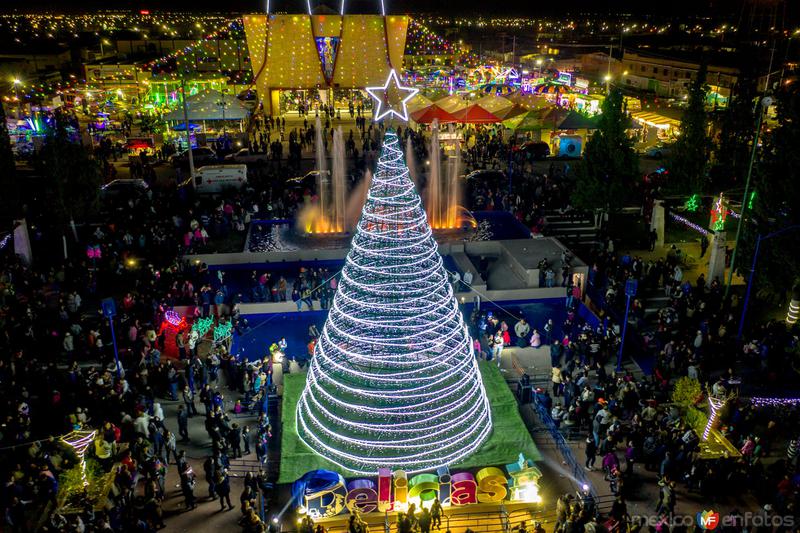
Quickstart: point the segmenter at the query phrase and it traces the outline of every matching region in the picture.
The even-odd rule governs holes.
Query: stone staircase
[[[598,229],[591,213],[585,213],[571,212],[566,214],[562,214],[555,210],[545,212],[545,223],[544,235],[556,237],[562,242],[571,248],[591,246],[598,243]]]
[[[641,301],[644,302],[644,318],[649,322],[656,320],[656,315],[662,308],[667,307],[669,303],[669,299],[665,294],[663,288],[658,288],[654,289],[648,289],[643,292],[640,297]]]

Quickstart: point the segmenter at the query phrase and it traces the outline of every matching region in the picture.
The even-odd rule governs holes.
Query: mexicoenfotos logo
[[[710,531],[715,529],[720,523],[719,514],[711,510],[709,511],[697,512],[696,517],[697,525],[704,530]]]

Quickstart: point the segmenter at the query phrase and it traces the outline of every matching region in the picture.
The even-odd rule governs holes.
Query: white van
[[[244,164],[235,164],[233,165],[211,165],[202,167],[195,172],[195,178],[196,192],[200,194],[217,194],[226,189],[241,189],[247,184],[247,166]]]

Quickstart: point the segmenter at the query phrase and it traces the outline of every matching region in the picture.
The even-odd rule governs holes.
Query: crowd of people
[[[289,279],[266,270],[254,272],[238,291],[222,272],[178,260],[183,253],[208,251],[256,218],[291,218],[314,196],[310,187],[287,186],[286,179],[296,174],[276,150],[276,164],[252,166],[247,187],[217,199],[192,198],[155,184],[148,196],[126,198],[115,206],[113,220],[82,226],[66,260],[51,251],[61,248],[61,231],[48,232],[43,220],[32,220],[33,265],[6,253],[0,274],[0,384],[5,392],[0,406],[4,517],[9,531],[27,531],[38,526],[50,531],[151,531],[164,526],[163,503],[168,496],[167,476],[176,481],[188,513],[202,500],[217,500],[221,509],[236,508],[231,498],[232,461],[252,455],[259,470],[243,476],[240,526],[249,533],[267,530],[255,504],[261,494],[269,501],[273,481],[271,463],[274,351],[255,361],[242,361],[230,353],[229,342],[201,341],[188,330],[166,328],[167,312],[180,305],[192,308],[196,318],[218,316],[240,332],[249,327],[237,310],[239,301],[294,301],[299,309],[330,305],[337,278],[321,268],[306,270]],[[784,407],[757,408],[735,399],[723,417],[721,432],[740,452],[741,457],[706,460],[698,454],[698,439],[669,403],[675,378],[686,376],[714,383],[713,394],[780,381],[797,341],[780,322],[761,324],[742,346],[732,338],[737,301],[723,301],[720,281],[690,283],[683,276],[683,263],[676,249],[657,262],[615,252],[612,241],[591,256],[588,288],[570,286],[567,274],[542,268],[541,286],[552,286],[564,279],[566,320],[559,324],[504,320],[475,306],[470,321],[477,356],[501,362],[504,348],[516,345],[549,350],[552,388],[541,395],[556,424],[585,434],[585,468],[602,468],[618,498],[610,514],[616,525],[629,524],[625,502],[645,469],[656,472],[660,496],[656,512],[667,518],[676,509],[678,487],[700,492],[708,500],[723,499],[744,487],[768,513],[792,513],[797,507],[797,412]],[[534,172],[531,158],[490,127],[467,130],[466,169],[511,169],[516,179],[475,179],[466,186],[469,208],[508,211],[536,232],[543,230],[545,210],[569,208],[569,168],[552,166],[548,173]],[[641,300],[633,303],[630,324],[640,351],[652,360],[652,373],[644,377],[607,370],[619,346],[624,283],[634,277],[643,289],[663,290],[670,302],[649,325]],[[261,119],[251,132],[251,149],[258,151],[286,136],[292,146],[309,149],[316,134],[313,122],[288,133],[282,120]],[[93,482],[106,478],[107,501],[98,506],[71,473],[81,466],[81,457],[59,437],[75,431],[91,434],[86,469]],[[358,127],[345,133],[348,154],[364,169],[379,147],[380,127],[360,121]],[[559,501],[559,529],[577,531],[569,524],[595,524],[595,512],[580,495]],[[577,309],[584,289],[605,322],[592,325],[578,318]],[[424,133],[404,129],[419,162],[428,157]],[[436,515],[406,516],[401,527],[424,530],[436,525]],[[323,137],[329,145],[339,117],[322,109]],[[186,456],[186,446],[207,442],[210,451],[200,464]],[[100,300],[108,295],[116,301],[115,333],[109,318],[100,312]],[[206,436],[190,435],[189,418],[203,417]],[[178,402],[175,418],[165,416],[164,402]],[[208,494],[196,487],[201,467]],[[309,357],[317,335],[309,331]],[[147,180],[153,180],[150,162],[145,159]],[[106,147],[104,157],[113,160],[113,149]]]
[[[701,274],[694,284],[682,278],[683,258],[675,246],[669,249],[664,259],[652,260],[613,251],[613,242],[593,254],[588,288],[591,302],[602,316],[624,320],[624,285],[628,279],[638,280],[640,290],[665,291],[667,306],[647,317],[641,301],[633,302],[629,318],[631,351],[653,368],[651,373],[637,377],[629,371],[615,373],[606,363],[614,345],[587,330],[586,349],[569,350],[560,342],[551,343],[552,389],[539,395],[556,425],[571,435],[584,433],[584,467],[588,470],[602,470],[610,491],[618,497],[611,511],[612,525],[619,530],[642,528],[627,514],[625,501],[648,483],[656,483],[658,497],[652,513],[659,518],[658,531],[669,531],[680,491],[698,493],[703,501],[719,504],[740,501],[745,495],[763,516],[794,516],[798,497],[797,468],[798,414],[791,406],[755,407],[746,398],[781,384],[780,373],[791,373],[792,356],[799,341],[783,322],[771,321],[760,325],[743,344],[736,342],[733,333],[738,316],[736,299],[725,301],[719,279],[707,284]],[[720,416],[719,433],[733,445],[728,453],[708,453],[685,412],[673,404],[673,392],[677,379],[685,377],[705,385],[705,395],[729,401]],[[568,532],[572,520],[566,512],[560,519],[562,530]],[[705,398],[699,394],[695,402],[703,409]],[[740,513],[733,509],[731,521]]]

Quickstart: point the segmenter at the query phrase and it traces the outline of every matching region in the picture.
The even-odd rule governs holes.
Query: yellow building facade
[[[383,85],[391,69],[401,70],[409,20],[407,16],[307,14],[271,15],[248,15],[243,18],[256,91],[267,115],[278,108],[280,90],[307,89],[362,89],[366,87]]]

